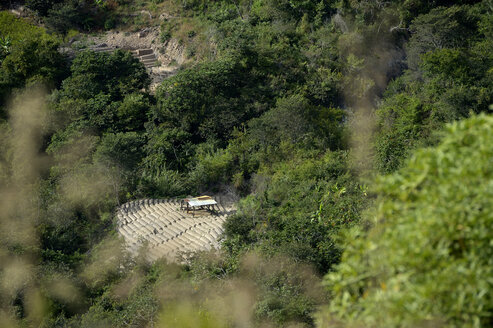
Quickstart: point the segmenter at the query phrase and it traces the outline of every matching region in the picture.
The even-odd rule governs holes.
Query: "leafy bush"
[[[331,318],[323,323],[337,321],[352,326],[379,327],[410,327],[425,326],[462,327],[485,327],[491,324],[493,309],[493,249],[491,241],[493,237],[492,169],[493,153],[493,117],[482,115],[447,126],[442,142],[435,148],[418,150],[404,168],[392,175],[381,178],[377,189],[380,195],[375,214],[371,219],[373,227],[368,231],[354,231],[349,235],[346,251],[337,272],[329,274],[326,278],[326,284],[335,297],[326,313]]]
[[[185,169],[191,157],[194,153],[193,146],[190,141],[190,134],[177,128],[160,128],[148,132],[149,139],[145,147],[146,153],[147,155],[142,164],[146,175],[152,175],[159,174],[160,171]]]
[[[47,36],[44,30],[38,27],[31,24],[27,21],[23,19],[19,19],[12,14],[6,11],[0,11],[0,36],[4,38],[9,37],[14,44],[23,40],[28,39],[35,39]]]
[[[233,163],[233,158],[230,151],[221,149],[213,151],[210,151],[208,144],[202,144],[197,150],[195,154],[195,166],[189,175],[190,182],[199,189],[214,188],[223,183],[224,184],[228,183],[232,175]]]
[[[57,32],[62,33],[66,33],[70,28],[82,29],[87,23],[86,18],[84,14],[84,9],[81,4],[78,0],[70,0],[72,1],[62,2],[54,6],[49,10],[48,15],[46,21],[49,27]]]
[[[55,4],[48,10],[48,14],[45,20],[48,26],[55,31],[64,34],[70,29],[75,29],[89,31],[96,28],[112,28],[116,23],[116,18],[111,11],[109,7],[106,6],[106,2],[99,1],[69,0],[65,0]]]
[[[303,144],[307,149],[311,143],[318,141],[322,144],[316,144],[321,148],[339,149],[342,145],[342,129],[341,124],[343,116],[342,110],[338,109],[312,105],[307,99],[299,95],[291,95],[293,96],[278,99],[275,107],[265,113],[262,117],[249,121],[249,132],[250,136],[256,140],[260,147],[265,147],[278,145],[282,142],[286,142],[300,145]]]
[[[435,49],[448,48],[465,48],[469,42],[475,39],[471,37],[476,33],[478,17],[471,14],[467,6],[453,6],[449,8],[440,7],[432,9],[429,13],[420,16],[412,22],[411,29],[415,32],[411,38],[407,46],[408,56],[408,63],[411,68],[416,68],[419,63],[420,55]]]
[[[105,163],[111,166],[116,166],[121,169],[131,172],[136,169],[138,164],[143,156],[143,146],[145,143],[145,138],[141,135],[135,132],[127,132],[125,133],[110,133],[104,134],[98,146],[94,155],[94,159]]]
[[[160,122],[166,122],[191,134],[194,143],[205,141],[206,139],[223,140],[229,136],[235,126],[239,125],[254,115],[253,108],[249,105],[252,101],[252,95],[247,95],[242,92],[253,80],[249,80],[242,63],[235,58],[225,58],[220,60],[206,63],[181,71],[176,75],[164,81],[158,90],[156,95],[158,102],[154,117]]]
[[[133,93],[129,94],[126,94],[120,106],[118,107],[117,114],[119,122],[121,125],[122,130],[132,131],[143,130],[144,128],[144,124],[147,120],[150,113],[151,103],[151,99],[147,95],[140,93]]]
[[[118,50],[111,54],[86,51],[81,53],[73,60],[71,68],[72,75],[63,81],[61,90],[53,95],[52,100],[58,114],[62,114],[81,129],[89,130],[101,134],[106,131],[111,132],[134,130],[143,130],[143,124],[147,119],[147,113],[151,104],[148,97],[140,94],[141,90],[149,85],[150,81],[144,66],[128,52]]]
[[[0,105],[2,105],[8,95],[16,88],[22,88],[29,84],[42,84],[50,89],[59,86],[62,80],[68,73],[66,58],[58,52],[58,47],[59,43],[49,38],[34,38],[18,42],[13,41],[8,54],[1,62],[0,71]],[[2,116],[1,110],[0,116]]]
[[[54,5],[58,3],[63,2],[63,0],[26,0],[25,5],[30,9],[37,12],[40,16],[46,16],[48,12]]]
[[[101,92],[109,93],[114,99],[122,99],[128,94],[139,91],[148,87],[150,83],[150,80],[143,64],[137,59],[132,56],[128,51],[117,50],[111,54],[103,53],[98,53],[90,51],[81,52],[74,60],[71,67],[72,78],[80,77],[83,79],[87,79],[97,87],[96,93]],[[74,91],[79,89],[74,87]]]
[[[157,173],[153,175],[147,175],[145,171],[140,180],[140,192],[146,196],[161,197],[184,196],[189,192],[190,188],[182,174],[180,172],[166,169],[162,169]]]
[[[13,15],[4,11],[0,11],[0,117],[4,116],[2,105],[14,89],[21,88],[31,83],[41,83],[50,88],[58,87],[62,79],[66,77],[67,73],[67,64],[64,56],[58,52],[59,42],[56,37],[46,34],[45,30],[35,26],[21,18],[17,18]]]
[[[256,246],[260,248],[263,254],[283,254],[301,262],[311,263],[321,272],[326,272],[334,263],[338,263],[341,249],[335,241],[336,234],[342,229],[353,226],[359,222],[359,217],[367,202],[365,189],[359,185],[346,166],[347,156],[345,152],[328,152],[323,155],[311,157],[305,154],[305,158],[299,155],[285,162],[277,162],[272,168],[258,171],[252,182],[252,188],[256,193],[240,202],[238,213],[226,221],[226,247],[237,246],[228,242],[228,240],[234,241],[245,248]]]
[[[490,90],[493,86],[493,81],[489,73],[493,63],[493,57],[490,51],[485,50],[493,44],[492,34],[487,33],[493,25],[486,17],[491,17],[485,4],[481,3],[475,6],[456,6],[435,8],[428,13],[415,19],[411,27],[415,32],[410,39],[407,48],[409,69],[389,85],[383,104],[378,111],[380,119],[380,130],[376,136],[377,158],[377,165],[382,172],[391,172],[397,169],[412,149],[420,145],[431,145],[437,142],[433,132],[439,129],[444,123],[467,117],[472,113],[487,112],[489,105],[493,100]]]

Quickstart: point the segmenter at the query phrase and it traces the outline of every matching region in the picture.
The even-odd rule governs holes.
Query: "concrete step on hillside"
[[[141,60],[142,63],[144,63],[144,65],[149,64],[153,64],[157,62],[156,58],[152,58],[154,59],[149,59]]]
[[[116,49],[115,48],[107,47],[99,47],[101,48],[95,47],[97,48],[90,48],[95,52],[112,52]]]
[[[153,54],[153,50],[151,49],[139,49],[135,52],[137,52],[138,56],[149,55],[149,54]]]
[[[153,54],[144,55],[139,57],[140,59],[144,61],[144,60],[148,60],[153,59],[151,60],[156,60],[156,56],[152,53]]]

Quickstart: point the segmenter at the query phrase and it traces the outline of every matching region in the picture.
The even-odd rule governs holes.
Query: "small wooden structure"
[[[218,211],[219,211],[219,207],[217,203],[212,197],[205,195],[204,196],[200,196],[195,198],[190,198],[182,199],[180,203],[180,209],[183,210],[185,209],[188,213],[192,210],[192,215],[194,216],[196,208],[197,209],[205,209],[214,212],[216,206]]]

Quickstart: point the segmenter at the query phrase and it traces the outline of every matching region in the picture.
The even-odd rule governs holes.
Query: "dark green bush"
[[[63,2],[63,0],[26,0],[25,4],[27,8],[37,12],[40,16],[46,16],[49,10],[55,5],[59,3]]]

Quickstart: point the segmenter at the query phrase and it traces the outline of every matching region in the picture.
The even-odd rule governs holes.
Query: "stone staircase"
[[[159,66],[158,62],[153,50],[153,49],[148,48],[150,49],[144,49],[130,50],[132,54],[135,58],[137,58],[144,64],[147,69],[151,69],[153,67]]]
[[[116,212],[118,233],[123,236],[128,251],[133,255],[137,255],[141,247],[146,245],[146,258],[151,262],[163,257],[173,261],[181,261],[186,260],[185,255],[187,253],[215,248],[219,248],[219,238],[224,230],[222,226],[228,216],[235,212],[233,200],[224,197],[216,197],[220,211],[215,214],[205,211],[199,211],[193,216],[180,209],[180,201],[176,199],[145,199],[129,202],[119,207]]]
[[[146,49],[122,49],[127,50],[131,52],[133,56],[141,61],[148,70],[150,70],[154,67],[159,66],[158,61],[154,53],[153,49],[150,48]],[[118,48],[110,47],[105,44],[95,46],[88,48],[95,52],[105,52],[107,53],[115,51]]]
[[[116,50],[116,48],[105,46],[107,45],[98,45],[100,46],[89,47],[89,49],[95,52],[105,52],[107,53],[112,52]]]

